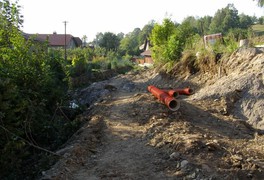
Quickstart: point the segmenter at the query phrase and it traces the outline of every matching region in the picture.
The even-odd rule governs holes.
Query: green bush
[[[156,64],[170,64],[169,67],[173,66],[169,62],[173,61],[171,62],[179,61],[182,55],[182,53],[186,47],[189,47],[193,40],[195,35],[195,29],[187,22],[177,26],[169,19],[164,19],[163,23],[162,25],[156,24],[155,25],[151,35],[151,41],[153,45],[152,50],[153,57],[155,61]]]
[[[67,77],[65,71],[65,64],[60,54],[53,51],[49,51],[46,44],[32,41],[23,37],[19,28],[19,14],[16,4],[11,4],[6,0],[0,3],[0,9],[3,14],[0,15],[0,110],[0,179],[33,179],[37,174],[38,170],[44,167],[38,167],[39,157],[45,157],[47,152],[51,152],[64,142],[73,132],[76,128],[78,123],[72,119],[67,118],[63,115],[59,111],[67,100]]]

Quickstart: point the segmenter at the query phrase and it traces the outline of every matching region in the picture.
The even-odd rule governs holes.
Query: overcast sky
[[[229,3],[233,3],[239,14],[243,13],[247,15],[260,17],[264,15],[264,8],[257,7],[256,1],[250,0],[166,0],[31,0],[18,0],[20,6],[22,6],[21,13],[24,17],[23,32],[30,33],[49,34],[55,31],[59,34],[64,34],[64,26],[63,21],[67,21],[67,33],[82,38],[85,34],[88,38],[88,41],[92,41],[98,32],[112,32],[116,34],[120,32],[126,33],[131,32],[136,28],[142,28],[152,20],[161,23],[165,17],[170,17],[172,21],[180,22],[188,16],[202,17],[206,15],[214,16],[214,15],[218,9],[225,8]]]

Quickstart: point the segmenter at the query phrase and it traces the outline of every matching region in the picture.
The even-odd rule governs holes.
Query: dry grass
[[[171,75],[172,73],[172,76],[177,75],[187,76],[193,74],[194,74],[200,70],[196,64],[196,57],[194,53],[195,52],[189,51],[185,51],[180,61],[175,64],[170,72]]]
[[[218,72],[218,68],[217,63],[218,65],[218,60],[216,60],[216,55],[213,53],[207,50],[204,50],[200,52],[195,54],[195,51],[188,51],[184,52],[182,57],[180,61],[176,63],[170,72],[170,74],[175,75],[188,76],[194,74],[198,72],[214,74]]]
[[[255,45],[263,45],[264,43],[264,35],[260,36],[257,36],[252,39],[252,43]]]

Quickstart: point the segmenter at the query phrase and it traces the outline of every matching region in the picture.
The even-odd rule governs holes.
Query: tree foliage
[[[48,51],[46,44],[36,42],[30,39],[25,38],[20,30],[22,20],[19,11],[19,7],[16,3],[12,4],[7,0],[5,0],[0,3],[1,12],[0,27],[0,178],[15,179],[26,177],[32,177],[37,174],[35,167],[28,161],[37,163],[41,154],[51,151],[59,145],[63,143],[74,130],[76,124],[58,113],[58,109],[63,105],[67,92],[67,84],[65,72],[62,63],[63,59],[61,55]]]
[[[252,18],[249,16],[242,13],[242,14],[239,15],[239,28],[244,29],[248,29],[254,22],[253,23],[253,18]]]
[[[128,57],[129,56],[131,57],[135,55],[139,55],[141,52],[139,48],[145,41],[145,40],[149,38],[149,36],[152,30],[154,25],[154,21],[152,21],[150,22],[144,26],[142,30],[140,28],[136,28],[131,32],[127,33],[124,37],[124,35],[120,36],[120,34],[117,35],[119,40],[120,40],[120,44],[118,48],[118,53],[120,56],[124,56]]]
[[[115,34],[111,32],[105,32],[104,34],[100,33],[98,36],[98,41],[97,39],[98,46],[99,46],[106,49],[108,51],[117,51],[119,47],[120,41],[119,37]]]
[[[139,54],[139,47],[140,41],[139,36],[141,31],[140,28],[136,28],[132,31],[134,32],[129,33],[120,41],[120,45],[119,50],[120,54],[124,56],[125,55],[132,55]]]
[[[201,29],[201,22],[196,18],[192,16],[189,16],[185,18],[181,24],[188,24],[192,27],[194,31],[201,34],[202,30]]]
[[[214,17],[209,16],[205,16],[199,19],[198,20],[198,24],[197,22],[198,28],[198,33],[203,36],[203,35],[208,34],[209,34],[210,29],[210,25],[212,21],[212,18]]]
[[[228,6],[217,11],[214,17],[213,18],[209,28],[210,28],[210,33],[218,33],[220,32],[224,34],[228,32],[230,28],[231,29],[234,28],[239,27],[239,18],[237,9],[235,8],[233,4],[228,4]]]
[[[204,35],[218,33],[222,33],[225,37],[226,46],[231,45],[230,48],[232,50],[237,47],[235,42],[232,41],[237,41],[250,37],[253,33],[250,27],[258,21],[255,16],[251,17],[247,15],[243,14],[239,15],[237,10],[233,4],[228,4],[226,7],[218,10],[213,17],[207,16],[201,18],[190,16],[186,17],[179,25],[172,22],[170,19],[166,18],[163,20],[162,24],[155,24],[150,37],[151,42],[152,46],[152,56],[155,62],[164,64],[168,62],[179,61],[183,52],[183,51],[188,49],[195,48],[194,45],[196,43],[203,47],[200,42],[198,42],[199,36],[202,41]],[[219,52],[223,52],[223,45],[218,45],[212,48],[215,53]],[[261,22],[261,18],[259,18],[259,22]],[[215,49],[220,48],[219,51]]]
[[[263,25],[264,21],[264,16],[263,16],[259,18],[259,24]]]
[[[180,59],[182,52],[188,43],[189,40],[191,40],[196,31],[195,27],[192,26],[189,21],[186,21],[180,25],[175,25],[170,19],[166,18],[163,21],[162,25],[156,24],[155,25],[152,31],[152,33],[150,39],[153,46],[152,49],[152,55],[156,62],[161,63],[165,63],[173,61],[177,61]]]
[[[163,21],[162,25],[156,24],[155,24],[153,29],[152,32],[151,37],[151,41],[154,47],[155,46],[161,46],[166,44],[170,37],[175,32],[176,28],[175,24],[169,19],[167,18],[166,17]]]
[[[77,77],[84,74],[91,73],[92,69],[91,65],[90,65],[95,55],[95,53],[92,49],[88,48],[75,48],[77,49],[68,50],[68,60],[70,61],[68,65],[67,66],[68,77]],[[103,54],[105,54],[104,52]]]

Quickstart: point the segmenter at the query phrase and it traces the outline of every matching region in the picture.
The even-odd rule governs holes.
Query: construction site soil
[[[228,57],[223,57],[216,65],[218,71],[211,74],[210,70],[194,74],[186,73],[175,73],[169,75],[155,69],[147,69],[116,76],[108,80],[94,83],[88,87],[76,91],[74,95],[76,102],[87,106],[87,110],[80,116],[84,124],[61,149],[55,152],[61,156],[57,163],[47,171],[43,172],[41,179],[62,179],[87,180],[112,179],[136,180],[145,179],[205,179],[264,179],[264,138],[263,134],[264,120],[264,49],[249,48],[238,50]],[[194,94],[190,96],[179,96],[180,108],[176,111],[171,111],[154,97],[147,89],[150,84],[160,88],[180,88],[189,87],[194,90]]]

